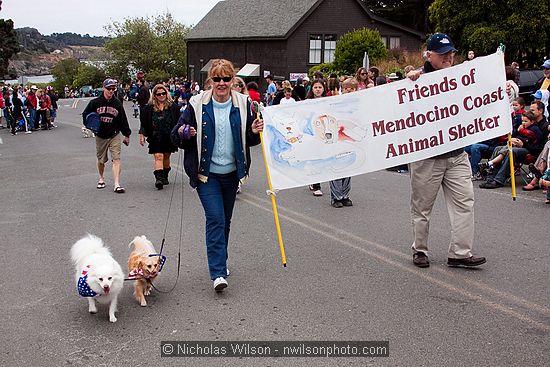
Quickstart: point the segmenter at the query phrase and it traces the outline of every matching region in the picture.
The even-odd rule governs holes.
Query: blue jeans
[[[492,178],[495,181],[503,185],[507,182],[506,181],[510,176],[510,167],[509,154],[506,154],[504,160],[500,164],[496,173]],[[530,153],[526,148],[513,147],[512,149],[514,156],[514,163],[524,163],[526,156]]]
[[[210,173],[207,183],[200,182],[197,188],[197,191],[205,213],[206,221],[206,244],[209,270],[211,279],[227,276],[227,259],[228,255],[227,251],[231,220],[239,181],[236,171],[228,174],[220,174]]]
[[[36,127],[36,109],[29,108],[28,110],[29,112],[29,121],[28,121],[30,130],[31,129],[35,129]]]
[[[472,173],[474,175],[479,172],[478,164],[482,158],[482,154],[486,152],[493,152],[493,147],[486,144],[481,143],[477,143],[465,147],[465,150],[469,157]]]

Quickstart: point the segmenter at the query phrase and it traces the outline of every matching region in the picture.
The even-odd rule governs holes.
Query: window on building
[[[389,40],[389,49],[400,48],[400,37],[390,37]]]
[[[311,34],[310,37],[309,61],[310,64],[317,64],[321,63],[322,45],[322,35],[316,34]]]
[[[324,38],[324,58],[323,62],[325,63],[329,63],[334,61],[334,56],[336,45],[336,35],[325,35]]]
[[[400,41],[400,37],[385,36],[381,36],[381,40],[387,49],[401,48]]]
[[[310,34],[309,39],[309,64],[315,64],[326,63],[334,61],[334,55],[336,46],[336,42],[337,36],[333,34]]]

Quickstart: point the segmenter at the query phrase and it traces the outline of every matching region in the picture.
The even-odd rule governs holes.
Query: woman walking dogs
[[[226,279],[229,274],[227,267],[227,251],[231,219],[239,181],[247,176],[250,165],[250,154],[249,147],[261,143],[259,134],[263,129],[263,121],[257,119],[251,108],[251,101],[247,96],[232,90],[235,73],[232,63],[224,59],[213,60],[208,76],[213,82],[213,88],[192,98],[171,135],[173,143],[184,150],[184,168],[192,187],[196,188],[205,213],[206,223],[206,244],[209,270],[215,291],[220,291],[228,286]]]
[[[174,102],[165,86],[161,84],[157,84],[153,89],[149,102],[143,107],[140,116],[139,143],[143,146],[146,140],[148,142],[149,154],[154,154],[154,165],[155,187],[159,190],[163,189],[163,186],[169,184],[168,176],[171,169],[170,160],[171,153],[177,151],[177,147],[173,146],[170,136],[171,131],[177,123],[180,116],[179,106]]]

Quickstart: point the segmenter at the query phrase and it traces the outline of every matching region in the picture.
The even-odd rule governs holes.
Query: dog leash
[[[146,281],[159,293],[171,293],[175,288],[178,282],[180,276],[181,260],[181,246],[183,234],[183,227],[184,195],[184,181],[182,178],[181,183],[181,212],[180,219],[179,242],[178,249],[177,272],[176,279],[172,287],[167,290],[161,290],[154,285],[149,278],[145,278],[142,273],[138,273],[134,276],[131,275],[123,280],[137,280],[142,279]],[[178,175],[178,170],[175,169],[174,184],[172,187],[172,191],[167,215],[160,250],[158,254],[149,254],[149,256],[159,256],[161,260],[160,272],[166,260],[166,256],[162,255],[165,243],[166,243],[166,236],[167,228],[171,212],[172,204],[174,197]],[[177,165],[177,167],[180,167],[181,158],[183,153],[179,150]]]

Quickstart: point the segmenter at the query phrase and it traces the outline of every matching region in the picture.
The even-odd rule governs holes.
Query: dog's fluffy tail
[[[141,235],[143,236],[137,236],[130,242],[129,246],[133,251],[137,248],[139,248],[150,253],[156,252],[154,246],[151,241],[148,240],[145,235]]]
[[[87,235],[76,242],[72,247],[70,251],[71,258],[76,267],[78,266],[82,260],[88,256],[96,253],[101,254],[111,255],[109,249],[105,247],[103,241],[98,237],[91,234],[87,234]]]

